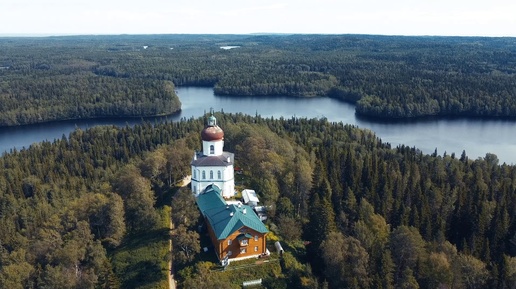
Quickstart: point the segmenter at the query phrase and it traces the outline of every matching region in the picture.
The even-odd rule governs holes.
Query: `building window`
[[[210,154],[214,154],[214,145],[210,145]]]
[[[213,179],[213,172],[211,169],[210,174],[210,179]]]
[[[193,173],[193,179],[196,179],[197,178],[196,174],[196,170],[194,170]]]
[[[232,240],[230,239],[228,239],[228,245],[231,245],[232,244]]]
[[[255,235],[254,238],[255,241],[258,241],[259,240],[259,236],[257,235]]]
[[[206,175],[205,171],[202,171],[202,179],[206,179]]]
[[[220,170],[218,172],[218,179],[222,179],[222,174]]]
[[[254,249],[255,252],[259,251],[258,250],[258,246],[255,246]]]
[[[249,240],[245,239],[241,241],[241,245],[243,246],[247,246],[248,245],[248,241]]]
[[[232,251],[230,249],[227,253],[228,256],[231,256],[232,255]]]
[[[241,248],[240,251],[241,254],[245,254],[246,252],[246,248]]]

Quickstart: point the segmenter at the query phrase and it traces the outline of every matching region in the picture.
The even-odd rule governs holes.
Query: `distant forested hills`
[[[172,86],[213,86],[217,95],[254,96],[268,96],[283,95],[305,97],[326,96],[356,103],[356,111],[359,115],[387,118],[401,118],[427,116],[516,117],[516,38],[448,37],[417,37],[354,35],[121,35],[117,36],[74,36],[31,38],[0,38],[0,125],[15,125],[61,119],[113,116],[143,116],[172,113],[181,108]],[[222,46],[237,46],[231,49],[221,49]]]

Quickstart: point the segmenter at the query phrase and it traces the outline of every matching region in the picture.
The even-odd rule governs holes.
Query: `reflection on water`
[[[419,148],[426,153],[433,153],[436,148],[440,155],[444,153],[460,155],[464,149],[471,160],[483,156],[487,153],[495,153],[502,163],[516,164],[516,121],[512,120],[452,119],[432,119],[385,122],[356,118],[353,105],[328,98],[259,97],[222,97],[214,96],[212,88],[182,87],[177,89],[182,103],[182,111],[178,114],[162,118],[151,118],[146,120],[155,121],[177,121],[182,118],[199,117],[212,108],[216,111],[222,111],[230,113],[240,112],[252,115],[258,114],[264,117],[289,117],[326,118],[331,121],[348,123],[372,130],[385,142],[389,142],[394,146],[401,144]],[[141,123],[142,119],[106,119],[98,120],[69,121],[9,128],[0,128],[0,151],[8,151],[15,147],[19,149],[28,146],[32,143],[44,140],[52,140],[66,136],[77,127],[84,129],[97,125],[104,125],[109,124],[121,126],[130,125]]]

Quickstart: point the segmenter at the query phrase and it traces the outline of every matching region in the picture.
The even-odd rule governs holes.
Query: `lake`
[[[264,117],[289,117],[326,118],[330,121],[353,124],[361,128],[370,129],[385,142],[389,142],[393,147],[402,144],[421,149],[425,153],[433,153],[436,148],[439,155],[455,153],[459,157],[464,149],[470,159],[482,158],[488,153],[493,153],[497,155],[501,163],[516,164],[516,120],[474,119],[461,118],[449,119],[430,119],[389,122],[358,118],[355,116],[354,105],[328,98],[261,97],[227,97],[215,96],[212,88],[186,87],[178,87],[177,92],[182,103],[182,112],[166,117],[145,119],[152,121],[162,121],[166,119],[173,121],[177,121],[183,118],[199,117],[212,108],[216,111],[223,111],[229,113],[235,113],[240,112],[252,115],[258,114]],[[113,119],[66,121],[16,127],[0,128],[0,152],[9,151],[14,148],[20,149],[33,143],[45,140],[52,141],[67,135],[76,128],[86,129],[98,125],[107,125],[130,126],[141,123],[142,119]]]

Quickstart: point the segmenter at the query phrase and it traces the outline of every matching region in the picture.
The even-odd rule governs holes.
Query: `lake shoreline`
[[[143,123],[172,122],[201,117],[212,109],[226,113],[241,113],[249,115],[259,115],[266,118],[324,118],[331,122],[341,122],[373,131],[375,135],[393,147],[400,145],[415,147],[426,154],[432,154],[437,149],[439,155],[450,154],[460,155],[464,150],[470,159],[484,158],[488,152],[496,154],[501,163],[516,164],[516,135],[514,131],[516,120],[473,118],[436,118],[414,119],[399,121],[372,120],[355,115],[355,106],[329,97],[319,98],[299,98],[284,96],[264,98],[256,97],[233,97],[215,96],[212,88],[202,87],[183,87],[176,88],[182,104],[180,112],[168,116],[141,118],[109,118],[88,120],[82,119],[30,125],[5,127],[0,128],[0,153],[8,152],[14,148],[18,150],[29,147],[32,143],[60,139],[78,128],[85,129],[100,125],[108,125],[124,127],[138,125]]]

